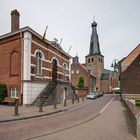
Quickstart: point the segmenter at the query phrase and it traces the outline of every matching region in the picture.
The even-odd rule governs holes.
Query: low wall
[[[131,123],[136,135],[138,140],[140,140],[140,109],[139,109],[135,106],[124,96],[122,98],[122,102],[123,102],[129,115],[129,118]]]
[[[76,93],[78,96],[79,97],[85,97],[88,93],[88,89],[76,89]]]

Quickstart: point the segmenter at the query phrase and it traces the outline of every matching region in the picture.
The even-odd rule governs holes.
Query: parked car
[[[97,96],[98,97],[104,96],[103,95],[103,93],[101,92],[96,92]]]
[[[97,94],[95,92],[91,92],[85,97],[88,99],[96,99],[97,98]]]

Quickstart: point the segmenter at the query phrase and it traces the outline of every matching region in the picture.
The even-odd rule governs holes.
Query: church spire
[[[97,23],[95,21],[91,24],[92,30],[91,38],[90,42],[90,46],[89,55],[94,54],[101,55],[99,43],[98,36],[96,28],[97,27]]]

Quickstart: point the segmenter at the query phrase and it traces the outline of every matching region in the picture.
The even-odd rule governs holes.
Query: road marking
[[[106,105],[99,113],[100,114],[104,112],[104,111],[112,101],[114,98],[114,96]]]

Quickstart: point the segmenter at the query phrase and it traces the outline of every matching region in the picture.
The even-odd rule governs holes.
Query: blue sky
[[[71,45],[70,55],[74,56],[78,53],[79,58],[81,63],[85,63],[85,56],[88,54],[89,50],[91,31],[91,22],[93,22],[93,16],[98,25],[97,30],[99,37],[100,46],[101,52],[105,57],[105,68],[110,69],[110,66],[113,59],[120,59],[128,55],[140,42],[140,10],[139,6],[140,4],[140,0],[23,0],[1,0],[0,3],[0,28],[0,35],[10,32],[11,26],[10,12],[14,9],[17,9],[20,13],[20,27],[29,26],[43,36],[47,24],[48,25],[47,36],[47,40],[52,40],[56,38],[60,41],[63,37],[62,46],[67,53]]]

